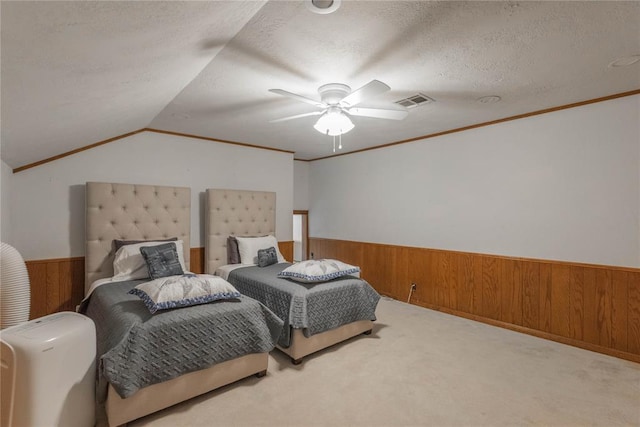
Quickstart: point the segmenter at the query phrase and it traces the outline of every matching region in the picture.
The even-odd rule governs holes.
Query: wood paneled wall
[[[196,248],[190,248],[190,266],[191,272],[198,274],[204,274],[205,258],[205,251],[203,247],[198,247]]]
[[[284,241],[282,242],[278,242],[279,248],[280,251],[286,260],[293,261],[294,243],[293,241]]]
[[[640,269],[518,258],[328,239],[310,238],[310,250],[316,258],[334,258],[361,267],[361,275],[381,294],[407,302],[412,282],[417,285],[411,297],[411,303],[429,308],[630,360],[640,362]]]
[[[59,311],[75,311],[75,307],[79,304],[84,295],[84,257],[26,261],[30,281],[31,299],[30,319],[36,318]]]
[[[69,258],[26,261],[27,268],[30,280],[31,294],[31,300],[30,319],[38,318],[53,313],[61,311],[74,311],[76,306],[80,303],[84,296],[84,257]],[[195,273],[204,273],[204,248],[191,248],[190,257],[190,270]],[[293,241],[279,242],[279,248],[285,258],[291,260],[293,256]]]

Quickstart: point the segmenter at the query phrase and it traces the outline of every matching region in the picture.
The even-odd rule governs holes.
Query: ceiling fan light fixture
[[[304,0],[306,7],[312,12],[318,14],[329,14],[336,11],[340,6],[342,0]]]
[[[348,117],[340,109],[332,110],[331,109],[320,117],[314,126],[316,130],[324,135],[335,136],[347,133],[354,128],[354,125]]]

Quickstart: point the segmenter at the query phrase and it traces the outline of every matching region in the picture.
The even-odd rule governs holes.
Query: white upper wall
[[[294,170],[294,180],[293,184],[294,188],[294,210],[309,210],[309,162],[301,161],[294,161],[293,172]]]
[[[312,162],[310,166],[310,236],[556,260],[636,267],[640,266],[640,97],[637,95],[531,117],[387,148]]]
[[[276,227],[278,240],[292,241],[293,182],[293,154],[149,132],[144,132],[14,174],[11,194],[12,236],[14,245],[26,259],[40,259],[81,256],[85,253],[85,182],[90,181],[179,186],[190,187],[192,192],[191,243],[194,248],[204,246],[204,197],[207,188],[221,188],[270,191],[277,192],[277,216]]]
[[[10,207],[11,187],[13,175],[12,170],[4,161],[0,161],[0,185],[1,189],[0,208],[0,241],[11,244],[12,240]]]

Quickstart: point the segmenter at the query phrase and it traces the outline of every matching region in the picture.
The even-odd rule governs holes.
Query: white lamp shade
[[[20,324],[29,320],[30,308],[30,285],[28,273],[25,262],[19,252],[14,248],[2,241],[0,249],[0,328],[2,329]]]
[[[328,111],[320,117],[314,126],[315,129],[319,132],[326,135],[335,136],[343,134],[348,132],[354,128],[354,125],[346,114],[340,111]]]

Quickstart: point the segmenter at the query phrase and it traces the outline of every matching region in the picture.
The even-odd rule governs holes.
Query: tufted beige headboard
[[[190,265],[190,216],[191,188],[145,185],[86,182],[86,245],[85,268],[85,292],[95,280],[113,276],[113,239],[140,240],[149,240],[175,237],[183,241],[184,259],[188,270]]]
[[[227,236],[259,236],[271,234],[275,236],[276,202],[276,193],[272,192],[237,190],[207,189],[207,205],[205,223],[205,272],[212,275],[218,267],[227,264]]]

